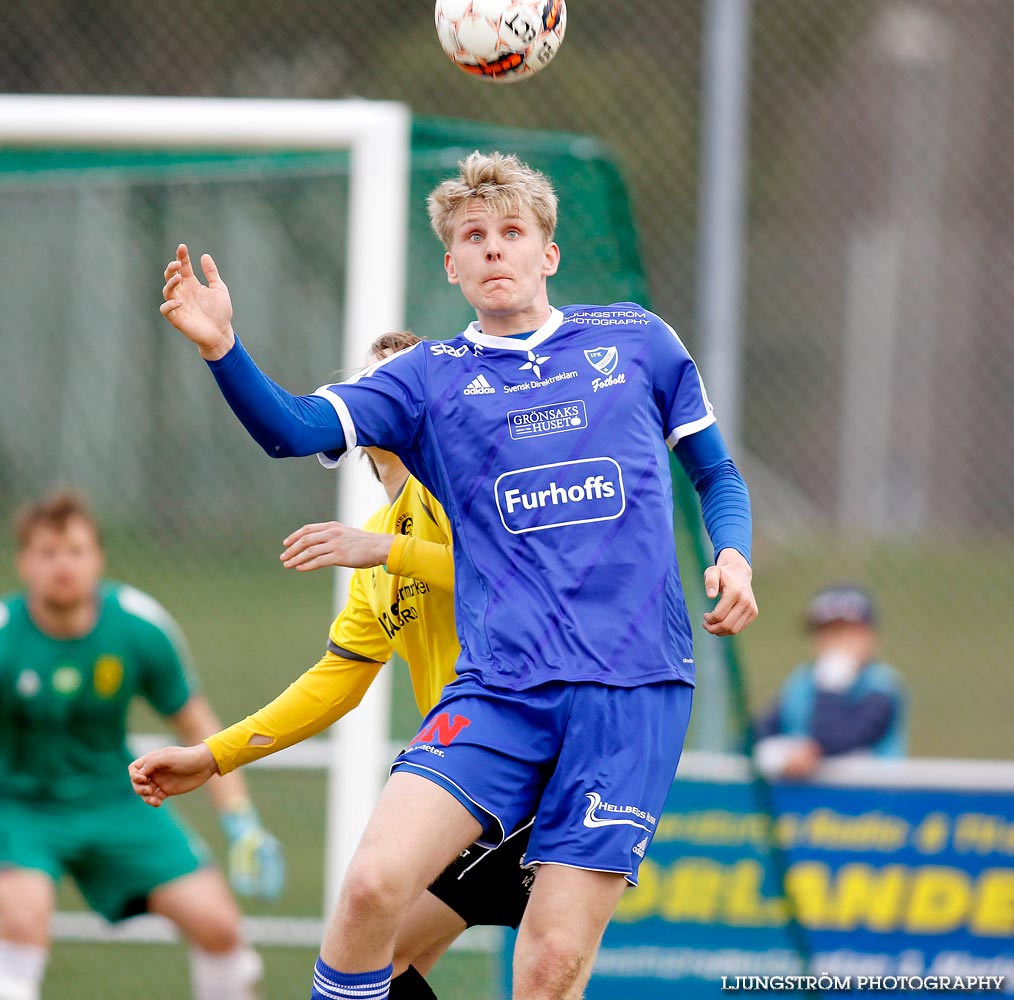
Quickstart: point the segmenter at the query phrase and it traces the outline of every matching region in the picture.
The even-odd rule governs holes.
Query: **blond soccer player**
[[[399,758],[350,865],[315,968],[311,997],[385,1000],[398,929],[417,896],[462,848],[477,840],[494,847],[526,816],[537,810],[525,862],[537,872],[514,952],[514,1000],[576,1000],[583,992],[606,924],[648,850],[680,756],[695,684],[692,632],[677,561],[668,449],[673,451],[695,485],[716,560],[704,573],[705,594],[716,601],[703,626],[717,636],[740,633],[757,615],[750,564],[751,518],[748,490],[726,448],[695,363],[671,326],[636,302],[553,306],[547,288],[562,256],[554,237],[558,199],[548,178],[511,156],[473,153],[429,197],[430,222],[442,244],[445,275],[475,310],[476,321],[444,342],[405,350],[343,383],[326,384],[308,396],[289,393],[261,372],[234,333],[229,292],[210,256],[201,258],[208,285],[199,282],[185,244],[165,270],[162,314],[199,348],[230,407],[270,457],[316,455],[329,464],[359,444],[395,452],[447,511],[454,537],[456,617],[461,647],[456,674],[413,742]]]

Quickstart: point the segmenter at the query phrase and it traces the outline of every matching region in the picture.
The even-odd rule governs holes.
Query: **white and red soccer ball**
[[[512,82],[529,77],[543,69],[554,57],[562,42],[566,26],[566,0],[437,0],[435,10],[437,34],[444,51],[459,68],[481,79],[497,82]]]

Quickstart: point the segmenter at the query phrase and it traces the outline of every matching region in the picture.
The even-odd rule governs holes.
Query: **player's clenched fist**
[[[162,314],[189,339],[199,347],[201,355],[207,360],[219,360],[233,347],[235,337],[231,322],[233,312],[230,295],[210,254],[201,256],[201,267],[208,284],[204,285],[196,275],[186,244],[179,244],[175,258],[169,262],[164,272],[165,284],[162,291],[164,301],[160,308]]]
[[[736,550],[729,548],[720,553],[715,564],[705,571],[704,578],[706,593],[709,598],[720,598],[712,610],[704,615],[704,629],[710,633],[719,636],[733,635],[742,631],[757,617],[758,609],[752,587],[752,570],[748,561]]]
[[[134,760],[129,766],[129,773],[134,792],[148,804],[157,807],[169,796],[183,794],[202,785],[218,772],[218,766],[208,747],[203,743],[188,747],[172,746],[153,751]]]

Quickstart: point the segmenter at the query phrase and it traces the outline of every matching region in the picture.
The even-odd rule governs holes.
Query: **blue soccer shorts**
[[[693,687],[677,681],[626,688],[591,683],[553,682],[522,691],[489,687],[466,675],[446,687],[440,703],[427,715],[415,739],[396,759],[391,769],[424,776],[450,791],[483,825],[481,845],[494,847],[535,812],[536,817],[524,863],[553,864],[621,874],[636,886],[638,868],[651,839],[677,767],[690,717]]]

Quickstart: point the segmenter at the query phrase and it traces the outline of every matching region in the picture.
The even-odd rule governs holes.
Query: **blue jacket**
[[[881,757],[902,757],[907,751],[907,709],[904,685],[898,672],[884,663],[874,661],[863,667],[848,690],[836,692],[819,689],[814,682],[814,663],[799,666],[786,681],[775,703],[757,725],[756,735],[758,739],[774,735],[806,735],[818,742],[826,757],[864,750]]]

